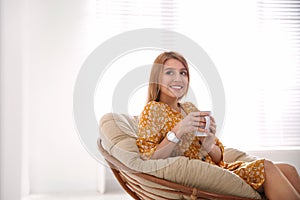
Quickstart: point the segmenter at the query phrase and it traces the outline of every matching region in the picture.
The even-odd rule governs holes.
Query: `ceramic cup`
[[[210,124],[210,119],[211,111],[200,111],[205,113],[209,114],[204,116],[202,115],[200,115],[200,117],[204,117],[205,119],[205,125],[204,129],[207,130],[209,130]],[[195,136],[204,137],[208,136],[207,135],[205,132],[195,131]],[[199,127],[202,128],[204,127]]]

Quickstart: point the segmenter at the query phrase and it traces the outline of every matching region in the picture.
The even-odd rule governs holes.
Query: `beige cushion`
[[[194,187],[211,192],[250,198],[261,199],[261,195],[257,192],[243,180],[233,173],[216,166],[197,160],[190,160],[185,157],[172,157],[167,159],[149,160],[141,160],[138,148],[136,145],[136,134],[138,130],[138,118],[122,114],[115,114],[109,113],[102,117],[100,124],[100,136],[104,149],[110,153],[114,157],[131,169],[149,174],[190,187]],[[253,161],[255,157],[250,156],[243,152],[230,148],[225,148],[224,159],[225,161],[230,162],[238,160],[247,161]]]

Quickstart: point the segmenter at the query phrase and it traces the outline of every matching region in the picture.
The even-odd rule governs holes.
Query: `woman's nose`
[[[180,74],[181,73],[176,73],[174,79],[174,81],[182,81]]]

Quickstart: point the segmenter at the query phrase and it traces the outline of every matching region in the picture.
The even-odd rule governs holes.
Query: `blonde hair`
[[[181,55],[179,53],[170,51],[171,52],[164,52],[159,55],[155,60],[152,66],[149,82],[148,91],[148,98],[147,102],[154,101],[160,101],[159,96],[160,98],[160,79],[163,72],[163,67],[166,61],[170,59],[175,59],[179,61],[183,64],[187,71],[188,83],[187,87],[188,89],[189,85],[190,78],[188,65],[186,59]],[[185,95],[188,92],[186,91]]]

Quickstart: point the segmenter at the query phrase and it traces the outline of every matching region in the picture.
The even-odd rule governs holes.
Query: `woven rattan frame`
[[[97,141],[99,150],[104,157],[110,168],[118,181],[126,192],[132,197],[137,200],[142,199],[168,199],[159,195],[161,194],[154,194],[144,189],[142,181],[134,180],[131,176],[127,176],[132,174],[142,179],[164,186],[164,189],[157,189],[165,193],[176,194],[183,196],[189,197],[192,199],[206,199],[239,200],[249,200],[251,199],[227,195],[218,194],[205,191],[195,188],[188,187],[177,183],[166,180],[147,174],[135,171],[127,167],[111,155],[103,148],[101,144],[101,140],[99,138],[98,143]],[[166,187],[171,189],[165,189]],[[138,190],[135,188],[139,188]]]

